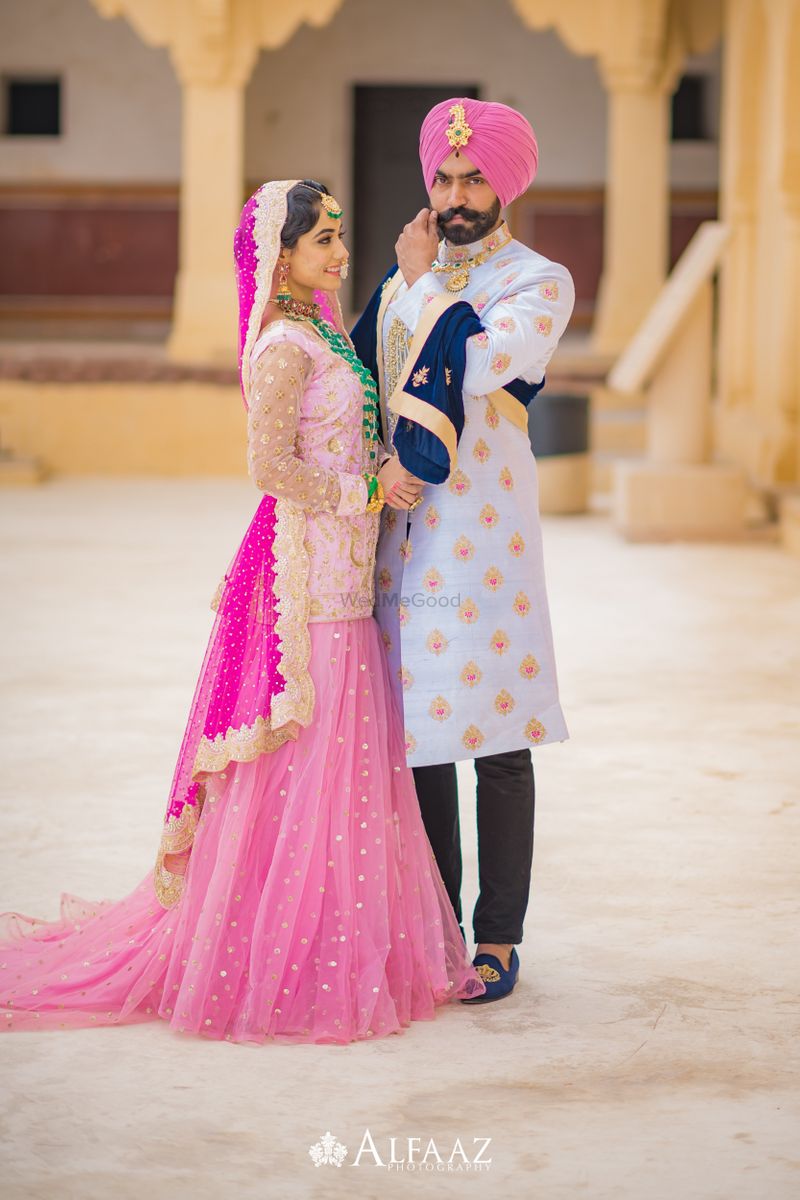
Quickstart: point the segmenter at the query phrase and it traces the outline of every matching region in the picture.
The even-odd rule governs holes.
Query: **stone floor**
[[[504,1004],[474,1009],[456,1006],[392,1039],[344,1048],[212,1044],[174,1034],[162,1025],[8,1036],[2,1044],[3,1195],[9,1200],[162,1200],[287,1197],[496,1196],[561,1200],[790,1200],[800,1195],[797,904],[800,657],[800,563],[773,546],[625,546],[600,517],[548,519],[546,549],[562,689],[573,740],[537,752],[538,814],[535,872],[518,989]],[[121,896],[138,882],[152,862],[172,766],[210,621],[209,600],[255,504],[249,486],[236,482],[80,482],[5,491],[1,508],[3,803],[0,906],[52,918],[62,888],[92,898]],[[489,1172],[404,1171],[354,1157],[368,1127],[381,1159],[407,1157],[407,1137],[433,1140],[444,1159],[459,1138],[472,1157],[476,1139],[488,1139]],[[308,1151],[328,1130],[351,1151],[343,1167],[314,1167]],[[462,767],[470,902],[474,897],[475,859],[470,766]]]

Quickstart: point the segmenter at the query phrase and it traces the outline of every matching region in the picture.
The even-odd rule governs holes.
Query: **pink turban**
[[[523,115],[507,105],[468,98],[451,98],[433,107],[423,122],[420,135],[420,156],[426,188],[430,190],[435,173],[445,159],[456,149],[464,153],[483,173],[504,207],[526,191],[536,175],[538,159],[538,145],[532,127]],[[463,107],[466,124],[450,111],[458,105]]]

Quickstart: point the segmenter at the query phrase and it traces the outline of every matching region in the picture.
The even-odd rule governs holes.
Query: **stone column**
[[[211,83],[182,74],[183,131],[180,208],[179,270],[177,274],[172,332],[167,346],[171,359],[232,366],[236,352],[236,294],[231,243],[243,201],[244,151],[244,82],[241,78]]]
[[[668,265],[669,208],[669,85],[640,70],[602,66],[602,73],[608,94],[608,136],[604,234],[604,262],[593,334],[594,347],[598,352],[616,355],[630,340],[664,284]]]
[[[236,296],[231,242],[244,197],[244,89],[261,48],[279,49],[303,22],[320,28],[330,21],[343,0],[91,0],[99,12],[108,19],[124,15],[147,44],[168,47],[183,90],[183,116],[179,262],[172,333],[167,348],[171,358],[205,364],[234,365],[236,357]]]
[[[742,465],[754,482],[769,489],[795,484],[800,480],[800,355],[797,331],[800,320],[800,139],[797,117],[800,95],[796,62],[800,47],[800,0],[728,0],[723,78],[722,217],[733,233],[722,278],[718,367],[719,388],[718,447],[723,456]]]
[[[765,6],[767,18],[766,39],[768,70],[765,86],[763,117],[764,162],[759,178],[760,203],[755,297],[751,289],[751,307],[759,312],[758,365],[755,380],[756,410],[765,428],[768,452],[758,471],[760,481],[780,487],[800,483],[800,353],[798,349],[800,322],[800,156],[798,58],[800,51],[800,0],[777,0]],[[764,303],[752,303],[763,291]]]

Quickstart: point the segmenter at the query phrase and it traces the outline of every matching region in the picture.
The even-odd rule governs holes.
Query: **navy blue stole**
[[[482,331],[484,327],[470,304],[449,293],[437,296],[422,310],[408,358],[391,397],[385,397],[387,405],[398,417],[393,443],[403,466],[418,478],[432,484],[441,484],[447,479],[457,460],[457,447],[464,425],[463,390],[467,340]],[[382,351],[378,326],[382,297],[398,270],[396,264],[385,276],[351,334],[356,351],[379,384],[378,356]],[[527,406],[544,384],[515,379],[488,396],[500,412],[519,426],[527,429]]]

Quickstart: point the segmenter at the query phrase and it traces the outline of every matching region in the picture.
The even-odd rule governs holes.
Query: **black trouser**
[[[475,759],[477,790],[477,819],[480,892],[473,917],[475,943],[520,944],[529,895],[533,852],[534,802],[535,796],[533,771],[530,750],[524,749]],[[462,864],[457,784],[455,764],[441,764],[414,768],[413,772],[424,825],[458,921],[462,922],[461,900]]]

